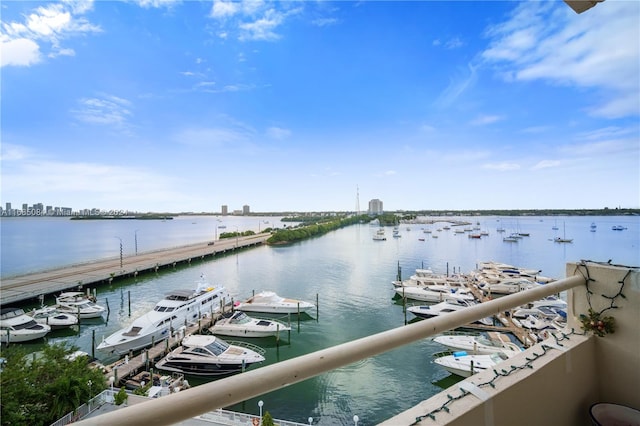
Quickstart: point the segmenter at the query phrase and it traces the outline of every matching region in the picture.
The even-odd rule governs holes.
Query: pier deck
[[[17,276],[2,278],[0,286],[0,306],[36,298],[40,295],[50,294],[76,288],[110,281],[119,277],[135,276],[140,273],[157,270],[163,267],[173,267],[179,263],[189,263],[193,260],[202,259],[218,254],[262,244],[269,238],[271,234],[259,234],[250,236],[217,240],[211,245],[207,242],[141,253],[134,255],[99,260],[38,272]]]
[[[193,334],[198,334],[203,330],[208,329],[212,324],[214,320],[220,317],[221,313],[215,313],[212,315],[204,315],[199,319],[197,323],[188,325],[184,329],[174,332],[172,336],[140,352],[138,355],[124,358],[107,366],[107,371],[104,378],[108,381],[110,377],[114,377],[114,386],[141,371],[148,370],[149,365],[154,365],[156,361],[161,358],[179,345],[183,337]],[[224,309],[231,309],[231,305],[227,305]]]

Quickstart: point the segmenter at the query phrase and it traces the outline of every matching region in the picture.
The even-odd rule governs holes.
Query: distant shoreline
[[[85,216],[74,216],[70,217],[70,220],[171,220],[174,218],[171,216],[157,215],[89,215]]]

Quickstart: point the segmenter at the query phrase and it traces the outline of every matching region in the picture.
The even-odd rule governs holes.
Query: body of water
[[[267,350],[266,365],[401,326],[405,319],[402,306],[393,300],[392,284],[399,264],[405,279],[418,268],[429,267],[438,273],[471,272],[480,261],[493,261],[542,270],[541,275],[564,279],[566,262],[589,260],[636,266],[640,264],[640,216],[620,217],[475,217],[467,220],[490,234],[478,240],[450,230],[436,231],[445,224],[405,224],[400,227],[400,238],[392,238],[392,227],[386,227],[387,241],[373,241],[376,228],[367,224],[352,226],[288,246],[263,246],[199,262],[98,287],[98,301],[102,304],[110,303],[111,313],[105,321],[85,322],[77,333],[50,335],[48,342],[67,341],[90,353],[92,331],[99,339],[130,323],[153,306],[171,288],[191,288],[203,273],[213,285],[225,285],[236,299],[245,299],[254,291],[273,290],[282,296],[319,302],[319,312],[294,323],[289,342],[284,341],[278,346],[270,339],[250,340]],[[439,384],[450,375],[432,363],[432,354],[445,349],[429,338],[399,349],[371,358],[227,408],[258,415],[257,400],[264,400],[263,409],[278,418],[306,423],[310,416],[320,425],[353,424],[353,416],[358,415],[360,425],[375,424],[413,406],[441,390]],[[220,217],[182,217],[169,221],[63,221],[56,219],[2,219],[2,276],[118,255],[120,237],[127,255],[132,253],[136,229],[139,251],[209,240],[219,231]],[[223,218],[227,231],[263,228],[274,225],[275,218]],[[530,233],[516,243],[503,242],[499,226],[510,232]],[[554,243],[553,238],[565,234],[574,243]],[[35,351],[45,343],[39,342],[25,345]],[[116,360],[96,353],[97,357],[106,363]],[[613,232],[612,225],[623,225],[626,230]],[[592,223],[597,224],[596,232],[589,230]],[[45,302],[53,303],[50,295]]]

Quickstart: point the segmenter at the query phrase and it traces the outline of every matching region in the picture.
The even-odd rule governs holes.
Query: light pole
[[[123,245],[121,237],[115,236],[120,242],[120,267],[122,270],[123,266]]]
[[[311,426],[313,421],[313,417],[309,417],[308,420],[309,425]]]
[[[113,376],[109,376],[108,383],[109,381],[111,392],[110,399],[112,403],[115,401],[114,391],[113,387],[115,379],[115,377]]]
[[[89,412],[91,412],[91,408],[92,390],[92,381],[90,380],[88,380],[87,384],[89,388],[89,399],[88,404],[89,408]]]
[[[138,250],[137,235],[138,230],[135,230],[134,233],[134,237],[135,251],[135,255],[139,254],[138,253]]]
[[[354,415],[353,418],[355,426],[357,426],[358,425],[359,417],[356,415]]]
[[[262,410],[264,403],[262,400],[259,400],[258,402],[260,421],[260,425],[262,425]]]
[[[236,249],[238,248],[238,244],[239,230],[238,226],[236,226]]]

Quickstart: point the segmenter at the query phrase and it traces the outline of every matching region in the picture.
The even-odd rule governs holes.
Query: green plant
[[[117,405],[121,405],[127,401],[128,399],[128,395],[126,392],[124,387],[121,387],[117,394],[115,395],[114,400],[115,404]]]
[[[580,316],[580,320],[582,324],[582,329],[586,331],[593,331],[597,335],[601,337],[609,333],[613,334],[615,331],[615,318],[607,316],[603,316],[601,312],[596,312],[592,309],[589,308],[588,315],[582,314]]]
[[[271,415],[268,411],[266,411],[262,419],[262,426],[275,426],[275,424]]]

